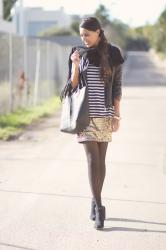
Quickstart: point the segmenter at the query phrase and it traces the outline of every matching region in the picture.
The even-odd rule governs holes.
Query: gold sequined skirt
[[[104,117],[90,117],[90,124],[81,132],[77,134],[77,139],[79,143],[83,143],[89,141],[105,142],[109,142],[112,141],[112,117],[108,116]]]

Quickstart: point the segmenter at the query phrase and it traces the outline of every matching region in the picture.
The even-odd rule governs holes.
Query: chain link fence
[[[44,101],[54,96],[59,94],[62,87],[65,84],[67,76],[67,64],[68,56],[71,46],[61,46],[53,42],[32,38],[21,37],[14,35],[0,32],[0,114],[2,114],[16,110],[17,108],[30,106],[40,104]]]

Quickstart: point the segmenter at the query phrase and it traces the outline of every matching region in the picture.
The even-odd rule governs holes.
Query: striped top
[[[90,117],[96,117],[111,116],[111,118],[114,114],[114,110],[113,106],[108,108],[105,107],[105,96],[104,81],[100,79],[100,74],[99,67],[90,64],[88,65],[87,74],[88,93],[89,99],[89,109]]]

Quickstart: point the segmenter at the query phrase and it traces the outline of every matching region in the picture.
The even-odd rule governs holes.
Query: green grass
[[[159,59],[160,58],[163,62],[166,58],[166,57],[165,53],[161,52],[158,52]]]
[[[40,118],[47,117],[54,113],[60,106],[61,104],[59,97],[55,97],[45,102],[44,104],[29,108],[25,109],[19,109],[15,112],[3,115],[0,115],[0,140],[9,140],[13,138],[25,129],[27,125],[31,124],[32,122],[36,121]]]

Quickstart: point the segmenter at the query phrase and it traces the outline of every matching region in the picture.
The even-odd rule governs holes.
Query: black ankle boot
[[[96,216],[96,212],[95,209],[96,205],[94,200],[92,197],[91,206],[90,219],[93,220],[95,220]]]
[[[95,223],[95,228],[99,230],[103,228],[104,226],[105,212],[105,207],[103,206],[97,207],[96,205],[95,210],[96,214]]]

